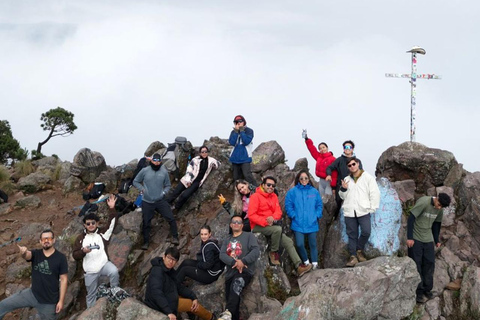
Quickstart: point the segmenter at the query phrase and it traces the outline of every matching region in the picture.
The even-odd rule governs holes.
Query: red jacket
[[[316,161],[316,165],[315,174],[320,178],[325,179],[327,175],[326,170],[329,165],[334,162],[336,158],[334,157],[332,152],[324,153],[320,153],[313,143],[312,139],[306,139],[305,142],[309,151],[311,155]],[[332,176],[331,184],[332,188],[336,188],[337,171],[332,171]]]
[[[268,226],[267,217],[272,216],[276,220],[280,220],[282,216],[282,211],[278,199],[277,195],[274,193],[267,193],[260,187],[258,187],[255,193],[250,196],[250,200],[248,210],[248,215],[250,222],[251,228],[252,230],[257,225],[264,227]]]

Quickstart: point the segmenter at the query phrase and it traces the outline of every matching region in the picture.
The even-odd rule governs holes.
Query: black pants
[[[251,184],[255,186],[257,186],[257,184],[254,179],[251,170],[251,164],[249,163],[236,164],[232,163],[233,173],[233,178],[234,182],[238,180],[239,179],[244,179]]]
[[[176,209],[180,209],[193,193],[198,189],[200,185],[200,181],[194,181],[191,185],[191,186],[187,188],[182,184],[184,183],[179,182],[177,186],[171,194],[167,197],[166,201],[170,204],[172,204],[178,196],[178,199],[175,205]]]
[[[226,308],[231,312],[232,316],[232,320],[239,320],[240,295],[244,288],[250,283],[252,276],[244,271],[241,273],[237,273],[231,278],[225,281],[226,304]]]
[[[149,242],[151,227],[151,221],[156,211],[162,215],[169,224],[170,226],[171,235],[174,237],[178,237],[177,225],[172,212],[170,205],[163,199],[153,203],[150,203],[143,201],[142,202],[143,223],[142,230],[144,240],[144,244]]]
[[[185,280],[185,276],[204,284],[209,284],[217,280],[221,273],[220,272],[217,276],[213,276],[208,273],[208,271],[197,268],[197,260],[189,259],[185,259],[181,264],[176,271],[177,273],[177,280],[181,283]]]
[[[359,217],[345,217],[346,231],[348,238],[348,246],[349,254],[355,256],[357,250],[364,250],[365,245],[370,237],[371,231],[371,219],[370,214]],[[361,231],[359,236],[359,226]]]
[[[418,285],[416,291],[417,297],[422,297],[422,295],[431,291],[433,287],[433,278],[435,267],[435,249],[434,242],[425,243],[415,240],[412,248],[408,248],[408,253],[409,257],[413,259],[417,266],[417,270],[421,277],[421,281]]]

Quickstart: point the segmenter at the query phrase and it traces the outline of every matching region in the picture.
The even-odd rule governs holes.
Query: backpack
[[[98,287],[96,295],[97,299],[101,298],[102,297],[107,297],[108,301],[111,303],[120,302],[125,299],[132,296],[129,293],[120,287],[110,287],[106,285],[108,284],[103,283]]]
[[[81,217],[91,212],[96,212],[98,209],[98,205],[93,203],[91,203],[87,200],[85,204],[83,206],[81,210],[78,215],[80,217]]]
[[[166,168],[168,172],[176,172],[179,168],[178,160],[180,153],[180,149],[177,147],[180,147],[186,152],[190,151],[186,147],[187,137],[177,136],[174,143],[168,143],[168,146],[164,152],[162,156],[162,165]]]
[[[0,190],[0,197],[6,204],[8,201],[8,196],[4,191]]]
[[[95,182],[97,183],[90,183],[84,191],[82,196],[84,200],[97,199],[100,197],[105,189],[105,184],[104,184],[100,182]]]
[[[122,194],[124,193],[128,193],[128,192],[132,185],[133,180],[131,179],[122,179],[120,182],[119,188],[118,189],[118,193]]]
[[[115,210],[121,214],[122,215],[126,214],[134,210],[135,209],[134,206],[133,202],[129,201],[117,194],[115,195],[117,199],[117,200],[115,204]]]

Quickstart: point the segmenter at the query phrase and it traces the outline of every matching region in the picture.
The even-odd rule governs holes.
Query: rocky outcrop
[[[49,184],[52,180],[51,177],[41,172],[34,172],[25,177],[19,179],[18,184],[19,189],[27,193],[34,193],[44,189],[50,188]]]
[[[97,177],[101,174],[101,172],[107,169],[106,162],[103,156],[99,152],[93,151],[87,148],[83,148],[77,152],[73,160],[70,170],[70,174],[74,176],[79,177],[84,183],[89,184],[87,183],[95,182]]]

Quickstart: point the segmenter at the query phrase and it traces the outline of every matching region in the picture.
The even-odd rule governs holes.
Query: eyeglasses
[[[174,262],[176,262],[178,260],[174,258],[168,255],[167,254],[166,258],[171,261]]]
[[[357,165],[357,163],[355,162],[352,163],[347,165],[349,167],[353,167]]]
[[[244,223],[242,221],[234,220],[236,221],[231,221],[231,224],[239,224],[239,225]]]
[[[344,148],[345,150],[349,150],[353,149],[353,147],[349,145],[345,145]]]
[[[267,183],[265,184],[267,187],[271,187],[275,188],[276,186],[276,184]]]
[[[202,151],[199,153],[204,154],[208,153],[208,151]]]
[[[299,180],[303,181],[307,181],[310,179],[307,177],[300,177]]]
[[[88,226],[92,225],[96,225],[96,224],[95,220],[94,222],[86,222],[85,224]]]
[[[42,243],[43,242],[48,241],[52,241],[53,239],[53,237],[45,237],[41,238]]]

